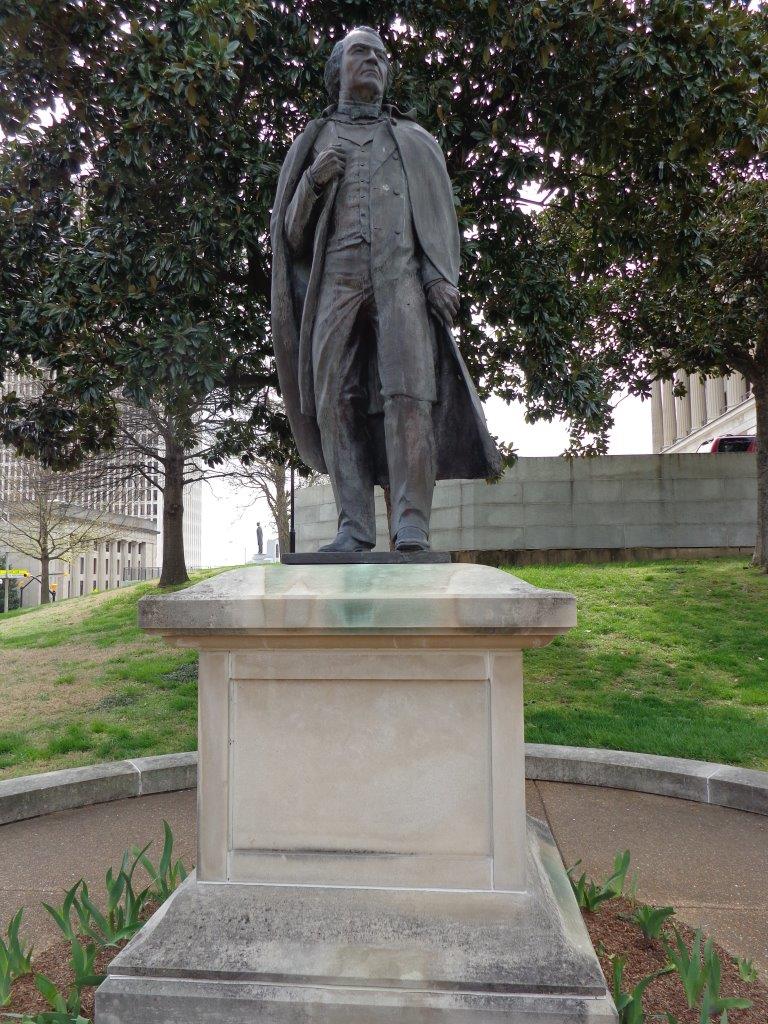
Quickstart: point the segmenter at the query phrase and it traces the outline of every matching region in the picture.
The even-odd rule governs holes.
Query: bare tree
[[[258,459],[247,465],[242,465],[232,469],[231,474],[238,484],[246,488],[252,489],[265,500],[277,531],[280,552],[288,552],[290,542],[290,509],[289,468],[285,462]]]
[[[265,500],[276,528],[281,553],[290,551],[290,515],[291,511],[290,478],[290,464],[282,458],[274,458],[258,458],[246,463],[232,461],[226,475],[241,487],[254,490],[257,496]],[[312,473],[295,477],[295,491],[328,479],[319,474]]]
[[[96,543],[114,539],[120,531],[121,521],[103,505],[92,507],[92,497],[89,493],[93,478],[92,467],[71,472],[57,472],[33,461],[23,461],[24,470],[15,483],[9,483],[5,491],[5,509],[7,514],[6,535],[11,548],[40,562],[41,604],[50,602],[50,565],[55,560],[72,561],[74,555]]]

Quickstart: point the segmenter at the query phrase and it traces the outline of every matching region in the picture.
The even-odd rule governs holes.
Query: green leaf
[[[66,1012],[66,1002],[63,996],[59,992],[55,984],[42,974],[35,973],[35,986],[54,1011],[61,1012]]]

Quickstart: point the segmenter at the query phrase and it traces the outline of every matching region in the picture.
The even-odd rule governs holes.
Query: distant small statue
[[[258,554],[263,556],[263,530],[259,521],[257,524],[256,534],[258,549]]]
[[[312,468],[330,476],[338,512],[338,534],[325,551],[366,551],[376,546],[374,483],[390,487],[392,536],[397,551],[427,551],[434,480],[442,478],[489,478],[501,470],[501,457],[486,427],[481,405],[450,328],[459,308],[460,238],[450,180],[438,142],[408,114],[382,104],[391,71],[383,41],[374,29],[360,26],[335,45],[325,71],[325,81],[332,104],[295,139],[282,167],[271,223],[273,255],[272,310],[274,347],[283,400],[302,459]]]

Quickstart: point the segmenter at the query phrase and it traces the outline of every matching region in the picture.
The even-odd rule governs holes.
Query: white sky
[[[256,549],[256,523],[261,522],[266,538],[277,536],[264,500],[254,501],[254,491],[234,488],[225,480],[216,480],[204,486],[202,510],[202,561],[205,566],[240,564],[248,559]],[[508,405],[499,399],[490,399],[484,406],[490,430],[504,442],[513,442],[521,457],[559,456],[567,446],[568,432],[563,422],[525,424],[523,406]],[[650,404],[635,398],[626,398],[618,403],[609,450],[611,454],[649,453],[652,449]]]

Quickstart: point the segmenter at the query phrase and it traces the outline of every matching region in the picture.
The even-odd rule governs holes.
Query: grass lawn
[[[749,568],[743,559],[720,559],[692,562],[528,567],[509,570],[536,586],[570,591],[578,597],[578,627],[546,649],[525,652],[526,734],[528,741],[634,750],[768,769],[768,577]]]
[[[138,598],[157,589],[154,582],[0,615],[0,778],[135,756],[194,749],[196,745],[197,668],[195,652],[174,650],[160,638],[145,635],[136,627]],[[213,573],[209,571],[194,574],[193,583]]]
[[[544,650],[526,652],[526,736],[530,741],[636,750],[768,768],[768,578],[749,569],[742,559],[704,561],[515,568],[515,573],[537,586],[571,591],[578,596],[579,627]],[[145,584],[0,617],[0,778],[121,758],[194,749],[196,742],[196,657],[194,652],[173,650],[159,638],[146,636],[136,626],[136,601],[155,587]]]

